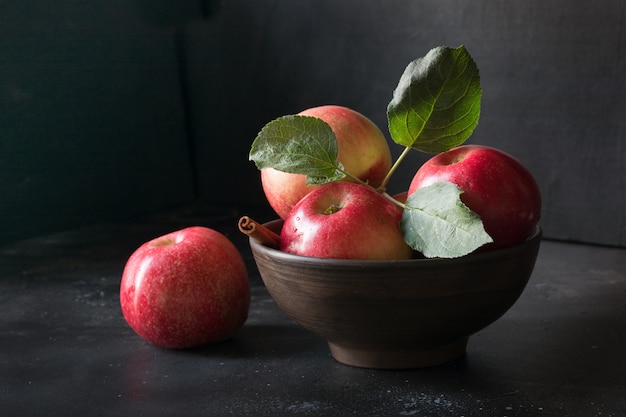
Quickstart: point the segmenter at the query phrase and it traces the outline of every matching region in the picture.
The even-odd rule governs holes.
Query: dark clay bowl
[[[312,258],[294,255],[270,248],[250,239],[250,245],[261,276],[269,292],[280,308],[301,326],[322,336],[327,340],[332,356],[340,363],[365,368],[411,368],[439,365],[464,355],[469,336],[484,328],[502,316],[516,301],[524,290],[532,272],[541,242],[541,231],[538,227],[533,236],[520,245],[488,252],[471,254],[457,259],[424,259],[389,261],[366,261]],[[275,220],[264,225],[276,232],[280,231],[282,220]]]

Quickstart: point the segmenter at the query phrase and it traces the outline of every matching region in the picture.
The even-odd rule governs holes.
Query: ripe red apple
[[[132,329],[140,336],[158,346],[168,348],[186,348],[218,342],[232,337],[246,321],[250,302],[250,290],[246,267],[241,255],[231,241],[219,232],[205,227],[189,227],[154,239],[141,245],[129,258],[123,272],[120,291],[120,302],[124,318]]]
[[[412,250],[404,241],[399,225],[403,210],[391,202],[381,194],[367,186],[348,182],[334,182],[321,186],[304,197],[293,209],[284,222],[280,236],[280,249],[289,253],[320,258],[357,259],[408,259],[412,257]]]
[[[326,122],[330,127],[337,138],[338,146],[338,159],[347,171],[358,178],[376,187],[380,185],[391,167],[391,154],[388,143],[380,129],[370,119],[355,111],[345,107],[333,105],[327,105],[303,110],[299,115],[316,117]],[[318,186],[306,186],[306,175],[287,173],[270,168],[265,168],[260,171],[263,190],[270,205],[279,216],[284,219],[299,200]]]
[[[486,249],[493,249],[521,243],[531,234],[540,219],[541,209],[541,198],[539,188],[531,173],[517,160],[504,152],[490,147],[475,145],[463,145],[434,156],[420,167],[409,186],[409,196],[418,189],[442,181],[454,183],[462,189],[461,200],[465,205],[481,217],[485,230],[492,238],[494,242],[482,247]]]

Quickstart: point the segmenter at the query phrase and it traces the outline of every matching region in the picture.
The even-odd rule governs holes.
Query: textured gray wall
[[[493,145],[514,154],[536,174],[544,196],[543,226],[547,237],[595,243],[626,246],[626,132],[624,3],[616,0],[600,2],[553,0],[512,1],[410,0],[282,0],[126,1],[90,2],[66,0],[51,4],[29,0],[0,4],[0,30],[0,243],[97,221],[123,218],[191,202],[198,197],[210,204],[265,204],[255,166],[246,160],[249,147],[259,129],[272,118],[324,103],[342,104],[362,111],[386,131],[385,109],[405,64],[437,45],[466,46],[480,67],[484,91],[481,122],[470,142]],[[403,189],[426,156],[415,153],[392,181],[397,191]]]
[[[187,26],[188,63],[193,127],[201,196],[210,199],[217,193],[225,196],[234,185],[240,192],[231,198],[262,201],[257,175],[246,161],[248,148],[257,131],[271,118],[316,105],[333,103],[351,106],[373,119],[382,129],[386,129],[385,109],[405,64],[436,46],[465,44],[479,65],[484,92],[481,121],[470,142],[488,144],[512,153],[533,171],[542,189],[544,204],[542,224],[547,237],[613,245],[626,245],[626,109],[623,102],[626,87],[624,49],[626,45],[624,27],[625,6],[622,1],[515,1],[405,0],[282,0],[266,1],[243,0],[227,2],[217,19]],[[425,156],[416,154],[392,182],[403,189]],[[221,162],[238,170],[226,184],[216,168]],[[221,143],[228,152],[216,155]]]

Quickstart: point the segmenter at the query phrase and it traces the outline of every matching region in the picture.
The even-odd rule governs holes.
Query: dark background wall
[[[0,158],[0,213],[1,241],[107,219],[122,218],[200,200],[207,204],[265,204],[256,170],[247,159],[249,145],[260,128],[272,118],[324,103],[343,104],[361,111],[386,131],[385,109],[405,64],[436,46],[465,44],[479,66],[484,90],[481,122],[470,142],[493,145],[513,154],[531,169],[539,181],[544,198],[543,225],[547,237],[626,247],[626,125],[624,63],[626,6],[620,1],[514,1],[406,0],[233,0],[220,2],[178,1],[118,1],[99,3],[65,0],[52,7],[29,1],[0,6],[0,15],[12,17],[0,29]],[[398,191],[406,187],[415,169],[428,156],[415,153],[392,181]],[[390,142],[395,155],[401,150]]]
[[[168,1],[118,0],[98,1],[66,0],[55,2],[27,0],[0,3],[0,175],[0,241],[8,241],[99,221],[124,218],[155,209],[174,206],[193,200],[194,194],[176,43],[176,26],[201,15],[200,3],[193,1]]]

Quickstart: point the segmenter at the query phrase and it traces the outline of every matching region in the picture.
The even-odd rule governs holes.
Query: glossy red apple
[[[541,198],[539,188],[533,176],[518,160],[499,150],[489,147],[477,145],[463,145],[434,156],[420,167],[409,186],[409,196],[418,189],[442,181],[454,183],[463,190],[461,197],[462,202],[481,217],[485,230],[492,238],[494,242],[482,247],[486,249],[493,249],[517,244],[525,240],[532,232],[539,221],[541,212]]]
[[[389,260],[390,259],[408,259],[412,257],[413,251],[404,241],[399,225],[402,215],[402,210],[378,192],[366,186],[347,182],[336,182],[322,185],[299,201],[285,220],[280,235],[280,250],[299,255],[321,258]]]
[[[380,185],[391,167],[392,160],[388,143],[380,129],[369,119],[356,111],[342,106],[328,105],[311,108],[303,111],[299,115],[316,117],[326,122],[331,128],[337,139],[338,145],[338,159],[347,171],[358,178],[376,187]],[[306,186],[306,175],[287,173],[270,168],[265,168],[260,171],[263,190],[270,205],[279,216],[284,219],[296,203],[309,192],[318,186]]]
[[[186,348],[218,342],[232,337],[246,321],[250,302],[250,290],[246,267],[241,255],[231,241],[219,232],[205,227],[189,227],[157,238],[141,245],[129,258],[123,272],[120,291],[120,302],[124,318],[132,329],[140,336],[158,346],[168,348]]]

